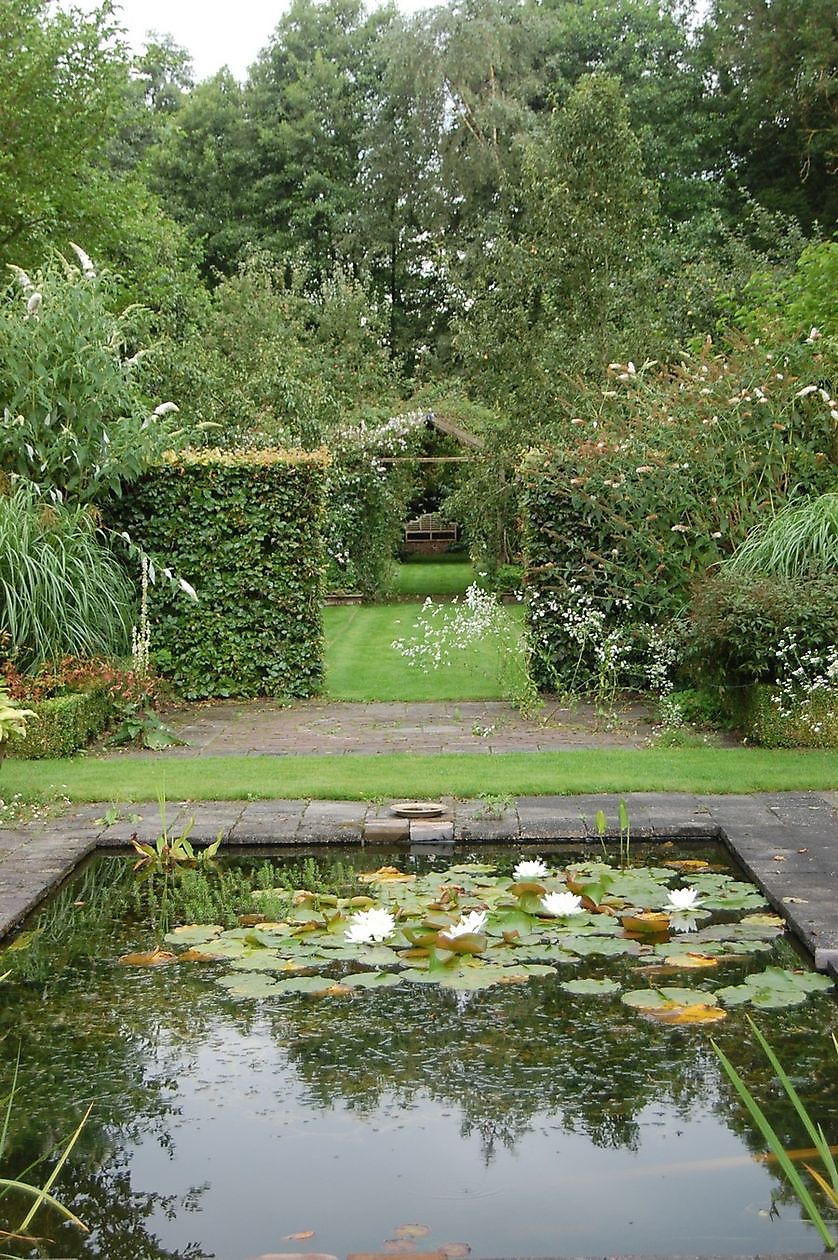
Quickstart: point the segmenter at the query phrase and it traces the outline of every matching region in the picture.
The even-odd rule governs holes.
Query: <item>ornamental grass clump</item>
[[[21,482],[9,495],[0,495],[0,633],[5,632],[8,653],[20,671],[33,672],[66,656],[83,657],[125,654],[129,648],[134,599],[133,588],[116,558],[100,540],[101,532],[94,509],[48,501],[31,485]]]

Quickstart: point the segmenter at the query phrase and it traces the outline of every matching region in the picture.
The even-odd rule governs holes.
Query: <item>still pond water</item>
[[[57,1188],[91,1229],[85,1236],[45,1215],[38,1223],[51,1240],[39,1249],[11,1243],[13,1254],[138,1260],[213,1256],[234,1260],[281,1252],[428,1251],[453,1243],[451,1254],[476,1257],[615,1254],[744,1254],[821,1250],[819,1239],[771,1166],[751,1158],[762,1148],[718,1066],[711,1035],[743,1071],[790,1149],[809,1145],[799,1124],[772,1087],[770,1071],[754,1050],[741,1006],[713,1026],[663,1026],[612,996],[577,996],[559,987],[567,977],[613,977],[626,990],[638,987],[638,956],[586,957],[553,975],[468,993],[421,983],[329,997],[242,998],[217,983],[227,964],[134,968],[115,965],[125,951],[151,948],[166,927],[164,893],[178,877],[135,879],[125,858],[102,858],[84,870],[0,965],[13,971],[0,990],[0,1093],[7,1092],[19,1046],[20,1072],[6,1168],[19,1173],[36,1155],[67,1140],[91,1099],[95,1107]],[[801,1006],[753,1013],[833,1142],[838,1132],[838,1072],[830,1035],[838,1023],[832,995],[816,993]],[[730,960],[712,981],[668,977],[659,983],[707,988],[737,984],[769,963],[801,965],[782,938],[767,951]],[[218,922],[219,905],[204,904],[196,884],[187,922]],[[368,852],[340,860],[368,871],[385,859]],[[508,872],[515,858],[481,851],[479,859]],[[544,848],[539,851],[556,869],[569,859]]]

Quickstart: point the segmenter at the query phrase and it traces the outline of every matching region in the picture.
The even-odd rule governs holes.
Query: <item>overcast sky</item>
[[[206,78],[226,64],[237,78],[243,79],[261,48],[265,46],[287,6],[282,0],[141,0],[116,0],[116,15],[121,25],[125,27],[129,44],[138,50],[145,44],[147,31],[171,35],[176,43],[187,48],[192,56],[196,80]],[[398,0],[398,7],[406,13],[430,6],[433,0]],[[81,7],[93,7],[91,1]]]

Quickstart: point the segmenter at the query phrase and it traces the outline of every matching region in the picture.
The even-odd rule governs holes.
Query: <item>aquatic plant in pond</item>
[[[316,1231],[308,1246],[335,1254],[380,1248],[398,1221],[427,1222],[429,1249],[450,1240],[470,1244],[474,1256],[554,1253],[574,1230],[579,1253],[608,1252],[630,1239],[633,1251],[672,1252],[686,1229],[706,1253],[734,1250],[705,1235],[708,1195],[729,1239],[751,1251],[813,1249],[788,1195],[767,1166],[750,1164],[748,1122],[731,1099],[702,1027],[670,1026],[622,997],[639,992],[646,1003],[708,1006],[728,1014],[711,1027],[719,1043],[742,1064],[744,1007],[724,1006],[716,990],[759,973],[806,975],[754,889],[711,865],[666,866],[664,848],[649,867],[623,869],[543,851],[541,878],[513,879],[514,857],[485,852],[486,861],[408,861],[371,871],[368,852],[341,855],[340,880],[316,857],[240,866],[236,897],[242,922],[229,932],[215,916],[198,923],[199,886],[227,880],[239,861],[223,854],[215,870],[130,873],[130,860],[109,860],[107,874],[67,889],[46,927],[0,961],[0,972],[13,968],[0,1010],[0,1036],[11,1026],[23,1029],[28,1152],[49,1132],[70,1132],[94,1080],[98,1102],[67,1179],[82,1195],[71,1205],[94,1229],[82,1247],[49,1220],[56,1255],[124,1259],[216,1254],[240,1260],[270,1251],[288,1233]],[[838,1104],[815,1050],[817,1031],[836,1025],[833,1005],[815,992],[799,1006],[770,1012],[771,1037],[812,1098],[822,1093],[825,1125],[838,1115]],[[626,936],[626,912],[663,914],[669,890],[687,885],[735,910],[699,909],[701,948],[675,934]],[[166,884],[176,889],[178,928],[162,946],[183,964],[115,969],[115,958],[162,942],[145,894]],[[350,946],[344,936],[356,916],[371,909],[393,916],[393,935]],[[565,922],[538,910],[538,901],[572,884],[585,907]],[[49,931],[60,945],[62,962],[26,981],[27,957]],[[136,907],[123,926],[110,925],[92,907],[116,886],[113,902]],[[787,1147],[800,1147],[794,1119],[772,1096],[768,1110]],[[432,939],[427,960],[405,956],[424,947],[401,942],[413,930]],[[483,966],[502,976],[485,989],[462,988]],[[520,975],[528,956],[543,951],[542,974]],[[60,935],[77,915],[85,930],[76,945]],[[774,1197],[782,1221],[758,1214]],[[218,981],[248,985],[249,998]],[[297,980],[298,993],[273,986]],[[665,1163],[665,1186],[654,1174]]]
[[[129,965],[158,965],[178,961],[229,964],[217,981],[235,997],[269,999],[304,993],[342,997],[352,990],[412,984],[435,984],[464,993],[541,977],[555,979],[559,970],[581,966],[586,959],[626,957],[634,962],[633,983],[622,989],[621,1002],[651,1018],[671,1022],[716,1022],[725,1018],[727,1007],[749,1004],[763,1009],[799,1005],[812,993],[832,988],[830,979],[799,968],[768,967],[732,985],[668,986],[664,978],[690,972],[707,975],[736,959],[766,953],[783,929],[781,920],[767,913],[761,893],[729,874],[708,869],[693,871],[690,886],[672,886],[682,875],[666,865],[616,869],[602,862],[578,862],[554,873],[542,860],[518,862],[510,878],[490,863],[468,862],[421,874],[386,866],[359,876],[371,895],[345,897],[298,888],[282,917],[225,930],[219,924],[183,924],[164,936],[170,951],[134,952],[122,959]],[[261,889],[253,904],[274,890]],[[689,943],[678,939],[689,930]]]

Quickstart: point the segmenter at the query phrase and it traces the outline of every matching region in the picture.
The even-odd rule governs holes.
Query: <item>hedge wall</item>
[[[322,617],[324,550],[322,542],[324,479],[329,457],[323,452],[276,451],[228,452],[206,450],[180,452],[132,486],[130,495],[114,507],[114,523],[153,557],[159,573],[150,592],[151,644],[155,666],[186,698],[311,695],[321,686],[323,670]],[[160,574],[162,565],[193,585],[199,599],[195,604]]]
[[[12,735],[4,742],[2,751],[12,758],[56,758],[68,756],[82,748],[105,731],[113,718],[114,710],[112,701],[106,691],[100,688],[95,688],[89,692],[78,692],[27,703],[26,707],[33,709],[35,717],[28,719],[26,735]]]

